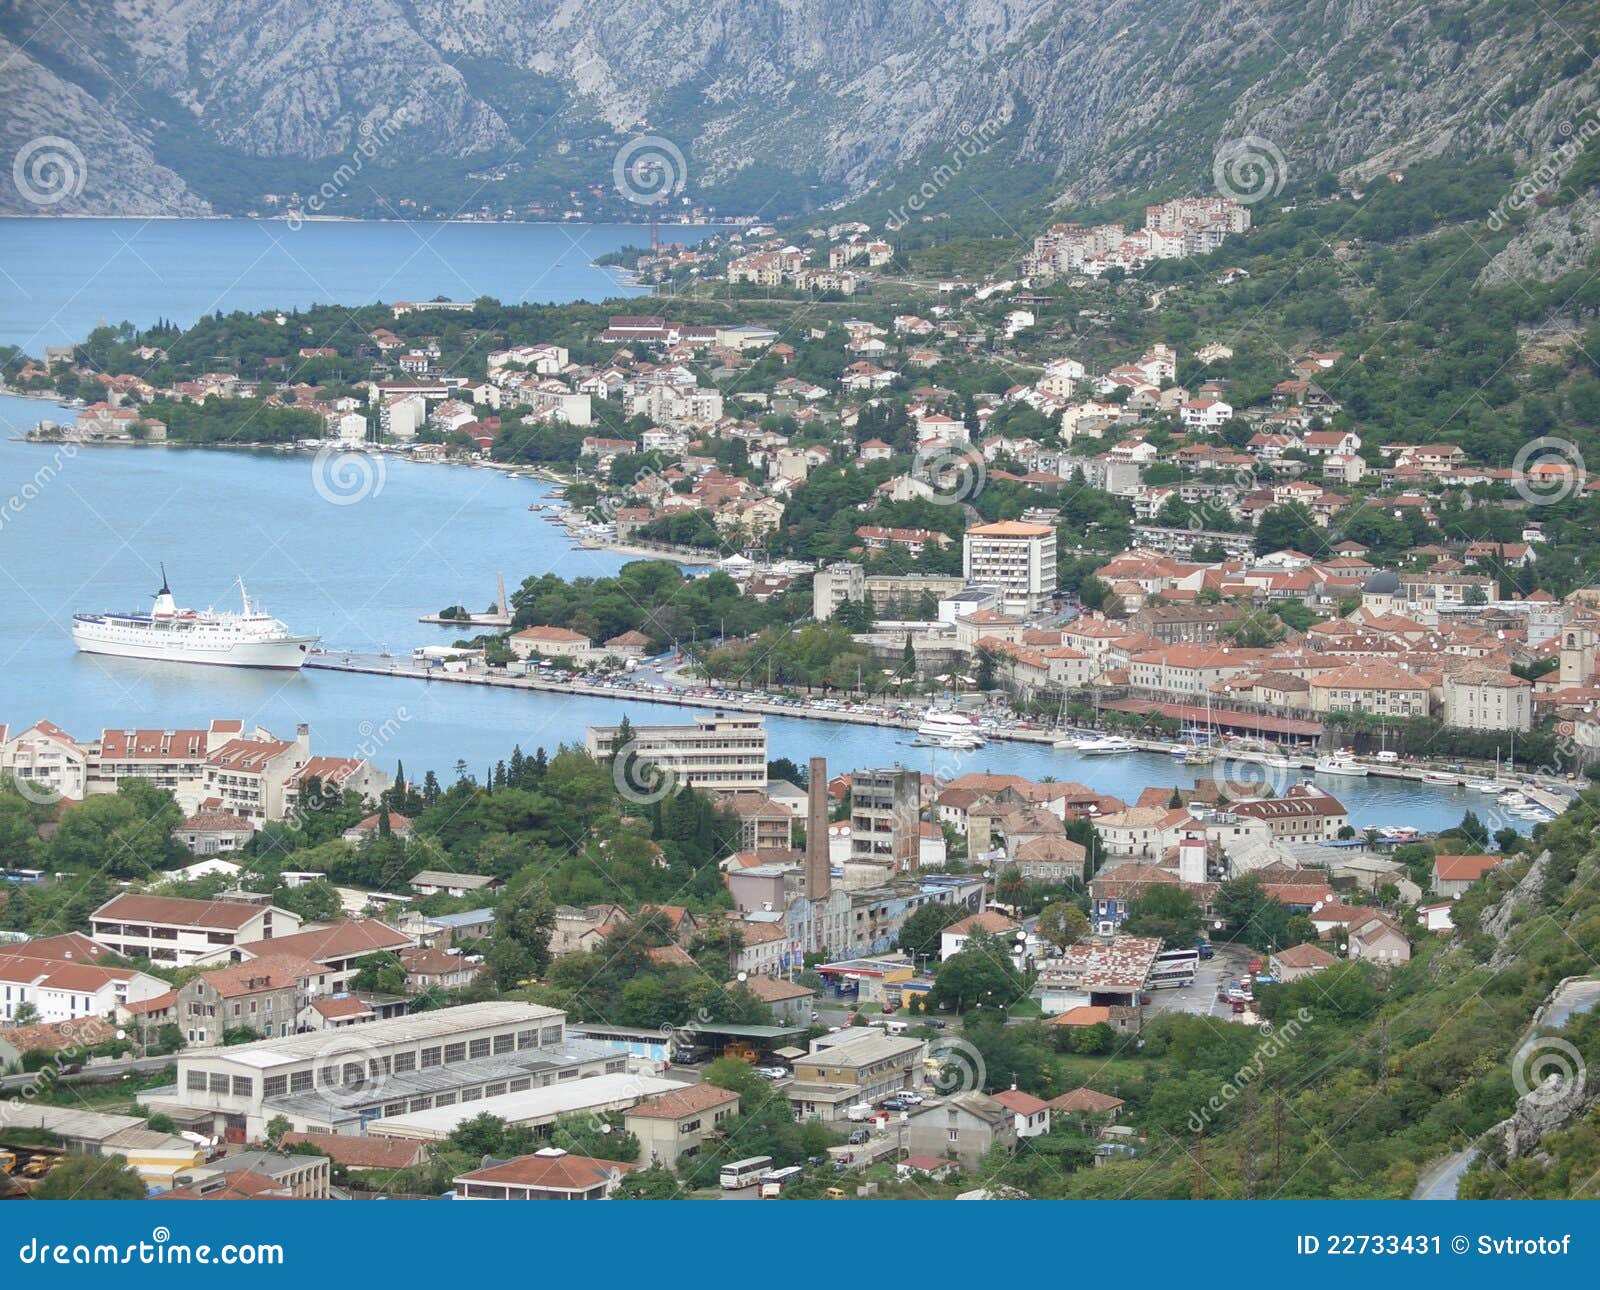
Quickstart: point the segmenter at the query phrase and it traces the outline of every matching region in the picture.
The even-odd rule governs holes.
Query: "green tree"
[[[964,916],[964,911],[942,903],[929,903],[918,907],[902,924],[897,941],[898,948],[916,959],[937,960],[943,930]]]
[[[1179,884],[1160,884],[1149,887],[1144,894],[1133,902],[1123,930],[1130,935],[1159,937],[1169,949],[1192,945],[1200,929],[1201,910],[1191,895]]]
[[[146,1198],[148,1189],[138,1174],[130,1167],[126,1158],[119,1154],[104,1157],[72,1152],[64,1156],[34,1187],[32,1197],[39,1200],[138,1200]]]
[[[978,933],[969,937],[961,950],[940,964],[929,996],[929,1006],[934,1009],[951,1009],[961,1012],[976,1008],[1005,1010],[1022,998],[1026,991],[1025,982],[1012,964],[1010,943],[1004,938]]]
[[[509,989],[545,974],[550,964],[550,941],[554,926],[554,904],[543,881],[531,872],[512,885],[496,907],[493,940],[486,959],[501,989]]]
[[[1065,901],[1059,901],[1046,906],[1039,914],[1037,926],[1038,935],[1058,949],[1063,949],[1080,941],[1091,930],[1087,915],[1077,906]]]

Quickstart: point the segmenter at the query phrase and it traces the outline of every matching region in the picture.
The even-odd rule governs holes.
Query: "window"
[[[186,1088],[191,1091],[205,1092],[207,1088],[207,1078],[205,1073],[200,1071],[188,1071],[186,1078]],[[269,1086],[272,1081],[268,1080]]]
[[[507,1092],[507,1084],[503,1081],[488,1084],[483,1091],[484,1096],[489,1097],[501,1096]]]
[[[421,1050],[420,1061],[420,1069],[426,1069],[437,1067],[441,1064],[441,1048],[435,1047]]]
[[[540,1042],[543,1046],[559,1045],[562,1041],[562,1027],[558,1025],[542,1027]]]
[[[254,1094],[254,1084],[252,1078],[235,1075],[232,1079],[232,1096],[249,1098]]]
[[[477,1059],[490,1056],[491,1041],[487,1036],[470,1040],[468,1055],[471,1059]]]
[[[209,1078],[210,1092],[215,1093],[227,1094],[230,1090],[231,1082],[228,1074],[212,1073]]]
[[[948,1140],[952,1143],[958,1142],[959,1138],[959,1130],[955,1128],[948,1129]]]
[[[466,1045],[463,1041],[445,1045],[443,1055],[444,1063],[449,1064],[459,1062],[466,1059]]]
[[[493,1037],[493,1054],[498,1055],[512,1052],[515,1046],[515,1037],[512,1033],[501,1034]]]
[[[263,1086],[263,1097],[267,1099],[284,1096],[287,1092],[287,1076],[266,1076]]]
[[[530,1029],[517,1032],[516,1039],[518,1049],[538,1046],[538,1031]]]
[[[457,1094],[453,1092],[441,1093],[436,1096],[435,1103],[436,1106],[447,1106],[456,1104],[457,1100]]]
[[[290,1092],[297,1093],[311,1091],[313,1086],[313,1072],[309,1070],[292,1072],[290,1079]]]
[[[414,1071],[416,1067],[417,1054],[413,1052],[406,1052],[393,1055],[393,1069],[395,1073],[402,1073]]]

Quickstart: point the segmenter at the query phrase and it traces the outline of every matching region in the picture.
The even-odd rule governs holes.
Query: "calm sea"
[[[280,309],[332,303],[351,306],[410,299],[495,297],[505,303],[600,300],[641,295],[613,270],[593,267],[595,257],[648,240],[648,229],[629,225],[311,222],[294,229],[283,221],[0,219],[0,345],[16,345],[37,356],[45,346],[75,343],[100,323],[147,325],[163,317],[184,326],[213,311]],[[694,243],[710,233],[710,228],[674,228],[666,234],[674,241]]]

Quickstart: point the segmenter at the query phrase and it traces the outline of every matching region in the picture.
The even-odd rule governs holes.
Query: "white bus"
[[[1165,951],[1157,955],[1148,980],[1151,989],[1188,987],[1195,981],[1199,958],[1198,948]]]
[[[770,1156],[759,1156],[729,1163],[723,1166],[720,1172],[720,1185],[722,1189],[733,1190],[745,1188],[759,1181],[763,1175],[770,1170],[773,1162]]]
[[[787,1186],[799,1180],[803,1175],[803,1169],[797,1165],[766,1172],[760,1177],[759,1199],[780,1198]]]

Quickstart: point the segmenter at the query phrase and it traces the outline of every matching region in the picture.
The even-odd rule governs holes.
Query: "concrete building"
[[[591,1045],[572,1044],[565,1039],[565,1014],[557,1009],[509,1001],[465,1005],[340,1030],[284,1036],[241,1045],[178,1054],[176,1086],[142,1093],[139,1100],[153,1111],[164,1111],[180,1123],[238,1142],[263,1138],[267,1122],[281,1113],[298,1132],[359,1132],[365,1120],[485,1098],[547,1084],[623,1068],[627,1059]]]
[[[853,771],[850,778],[850,802],[851,826],[850,863],[880,866],[887,872],[871,881],[882,881],[886,876],[912,872],[920,865],[920,773],[896,766],[890,769]]]
[[[877,1027],[859,1027],[811,1040],[811,1052],[794,1060],[795,1085],[834,1085],[851,1089],[855,1102],[874,1102],[901,1090],[915,1089],[921,1082],[922,1066],[927,1046],[924,1040],[886,1035]]]
[[[1508,671],[1490,667],[1475,666],[1453,673],[1446,673],[1443,680],[1443,719],[1446,726],[1485,731],[1529,731],[1532,727],[1532,709],[1533,683]]]
[[[1007,611],[1026,614],[1046,607],[1057,591],[1056,531],[1051,526],[1014,521],[1001,521],[968,528],[963,539],[963,573],[968,583],[981,587],[992,587],[1000,591]]]
[[[9,1025],[24,1006],[31,1006],[42,1024],[112,1016],[120,1005],[158,998],[169,988],[164,981],[131,967],[102,965],[29,954],[29,942],[13,946],[0,947],[0,1019]]]
[[[913,1155],[924,1155],[957,1160],[966,1171],[976,1169],[988,1152],[1000,1144],[1013,1151],[1018,1140],[1014,1112],[995,1099],[978,1092],[962,1092],[947,1098],[933,1099],[908,1112],[904,1133],[906,1150]]]
[[[199,1199],[223,1198],[236,1199],[278,1198],[308,1200],[324,1200],[332,1198],[330,1161],[328,1157],[247,1150],[180,1173],[175,1179],[176,1193]]]
[[[697,714],[689,725],[633,726],[633,754],[638,762],[653,764],[670,773],[680,786],[718,790],[764,789],[767,781],[767,739],[762,716],[719,713]],[[586,732],[586,749],[590,756],[602,761],[613,757],[617,726],[590,726]]]
[[[399,952],[412,946],[414,938],[376,919],[350,919],[301,931],[220,947],[198,959],[201,966],[224,966],[230,963],[245,963],[271,955],[292,955],[306,959],[322,968],[326,977],[324,993],[346,992],[366,959],[375,955]]]
[[[90,916],[90,936],[113,952],[168,967],[185,967],[225,949],[299,931],[299,916],[271,905],[224,900],[199,900],[125,893],[112,898]]]
[[[843,603],[850,601],[862,602],[866,599],[865,574],[863,566],[856,563],[840,561],[818,570],[813,579],[813,615],[819,622],[831,619]]]
[[[676,1081],[620,1071],[576,1077],[484,1098],[450,1101],[436,1098],[434,1106],[370,1121],[365,1128],[370,1136],[436,1141],[448,1138],[462,1123],[487,1113],[511,1126],[545,1132],[561,1119],[573,1116],[596,1117],[630,1109],[644,1099],[673,1093],[686,1087]],[[625,1060],[607,1052],[608,1063],[625,1065]]]
[[[624,1129],[639,1141],[641,1162],[673,1168],[680,1158],[697,1155],[704,1141],[719,1132],[722,1124],[739,1113],[740,1099],[736,1093],[709,1084],[702,1083],[681,1087],[640,1101],[624,1114]]]

